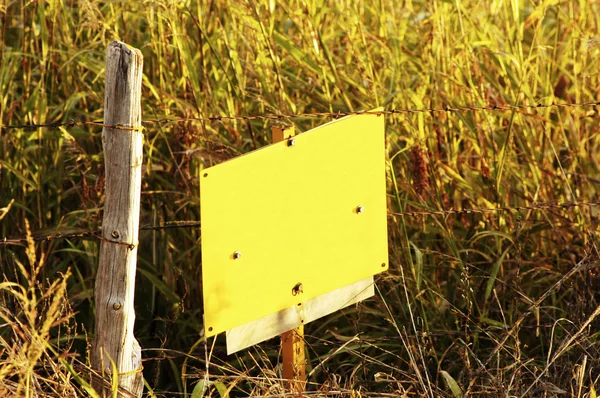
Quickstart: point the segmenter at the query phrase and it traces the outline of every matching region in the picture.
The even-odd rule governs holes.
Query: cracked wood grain
[[[94,388],[102,396],[112,396],[110,386],[114,371],[118,371],[119,390],[118,397],[142,397],[143,387],[141,349],[133,334],[135,317],[134,298],[140,203],[143,142],[142,131],[117,129],[104,127],[102,137],[105,161],[106,189],[98,270],[95,285],[96,318],[94,343],[92,349],[92,366],[96,373],[92,380]],[[107,46],[104,125],[138,127],[141,123],[141,95],[143,58],[140,51],[116,41]]]

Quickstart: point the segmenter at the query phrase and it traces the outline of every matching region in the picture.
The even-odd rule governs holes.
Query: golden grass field
[[[386,116],[389,213],[526,206],[542,203],[600,202],[600,107],[591,105],[504,110],[503,106],[600,102],[600,0],[334,0],[42,1],[3,0],[0,4],[0,125],[103,120],[105,48],[115,39],[140,49],[144,57],[143,119],[357,111],[367,109],[435,109],[496,106],[502,109],[403,113]],[[390,216],[389,221],[390,271],[378,277],[376,297],[306,326],[309,383],[307,395],[362,397],[596,397],[600,374],[600,293],[598,205],[472,213]],[[94,336],[94,285],[99,243],[94,237],[37,241],[35,236],[95,230],[101,226],[104,186],[101,127],[0,128],[0,239],[30,237],[29,242],[0,244],[0,396],[67,397],[94,395],[88,386],[89,346]],[[203,340],[199,228],[141,231],[137,274],[135,334],[143,349],[145,393],[156,397],[282,396],[279,344],[276,338],[227,358],[223,338]],[[164,122],[145,125],[141,226],[177,220],[199,221],[199,176],[203,168],[269,144],[272,119]],[[288,117],[277,122],[302,132],[330,121],[332,117]]]

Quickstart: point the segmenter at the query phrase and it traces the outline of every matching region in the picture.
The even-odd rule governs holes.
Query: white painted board
[[[374,284],[373,277],[371,276],[352,284],[332,291],[300,304],[288,307],[278,312],[234,328],[226,332],[228,355],[282,334],[299,326],[315,320],[368,298],[374,296]]]

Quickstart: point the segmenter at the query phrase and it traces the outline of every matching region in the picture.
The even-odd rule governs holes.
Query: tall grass
[[[0,123],[9,124],[102,119],[105,49],[110,40],[119,39],[140,49],[144,56],[143,118],[343,111],[378,107],[400,108],[580,102],[600,100],[600,2],[587,0],[323,1],[167,1],[111,2],[62,0],[27,2],[6,1],[0,7]],[[570,209],[420,217],[389,217],[391,271],[378,279],[378,297],[306,326],[312,391],[339,391],[355,396],[383,393],[430,396],[593,396],[600,372],[599,326],[598,207]],[[600,184],[598,108],[590,107],[513,111],[401,114],[386,118],[389,211],[526,205],[537,202],[598,201]],[[3,309],[0,330],[0,391],[77,395],[86,389],[87,346],[94,332],[93,290],[99,242],[89,239],[0,246]],[[136,336],[142,345],[147,388],[158,396],[204,390],[217,395],[281,394],[278,342],[267,342],[232,357],[224,356],[222,338],[205,343],[202,336],[199,229],[142,232],[138,267]],[[25,236],[29,219],[34,236],[99,228],[103,202],[103,156],[99,128],[77,128],[0,130],[0,237]],[[270,120],[222,122],[193,121],[146,126],[141,225],[198,218],[200,169],[270,143]],[[328,118],[295,118],[284,121],[301,132],[324,123]],[[44,253],[43,261],[31,258],[32,252]]]

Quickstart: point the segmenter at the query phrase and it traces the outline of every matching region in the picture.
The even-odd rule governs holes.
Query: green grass
[[[349,111],[377,108],[442,108],[448,106],[587,102],[600,100],[600,3],[588,0],[322,1],[310,0],[277,2],[257,1],[107,2],[61,0],[0,4],[0,117],[1,125],[103,119],[105,49],[115,38],[140,49],[144,56],[143,118]],[[354,396],[385,393],[427,396],[593,396],[600,373],[599,325],[598,208],[439,216],[389,217],[390,271],[377,279],[378,297],[306,326],[311,391],[356,391]],[[540,108],[540,110],[402,114],[386,117],[388,165],[389,212],[526,205],[537,202],[598,201],[600,188],[598,108]],[[86,394],[87,349],[94,332],[93,290],[99,242],[90,238],[25,245],[0,245],[0,265],[4,278],[0,283],[0,393]],[[95,126],[52,129],[0,130],[0,237],[24,237],[28,219],[34,235],[95,229],[101,225],[104,180],[101,130]],[[146,384],[157,396],[191,392],[198,381],[205,378],[212,341],[202,341],[199,232],[196,228],[142,232],[138,263],[136,335],[143,348]],[[141,225],[199,218],[198,176],[202,168],[269,144],[271,120],[219,122],[188,121],[146,125]],[[280,394],[278,344],[275,339],[228,358],[223,352],[224,338],[217,338],[208,368],[211,395]],[[304,132],[331,119],[303,117],[282,121]],[[31,343],[44,348],[24,354]]]

